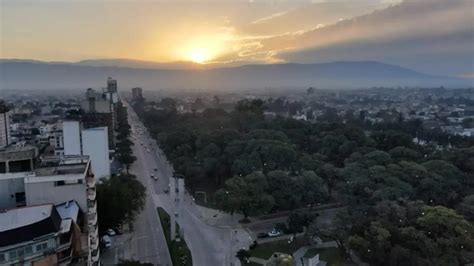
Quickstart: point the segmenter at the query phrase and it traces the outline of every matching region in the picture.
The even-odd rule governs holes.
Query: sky
[[[462,76],[474,76],[474,0],[259,0],[28,0],[0,0],[0,58],[34,59],[48,61],[77,61],[87,59],[122,58],[162,62],[187,61],[210,64],[214,63],[233,65],[252,63],[315,63],[346,60],[373,60],[400,65],[431,74]]]

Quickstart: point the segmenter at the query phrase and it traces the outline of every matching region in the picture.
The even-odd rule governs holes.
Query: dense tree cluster
[[[127,109],[120,101],[117,105],[117,132],[116,155],[117,159],[121,164],[125,165],[128,173],[130,165],[137,159],[133,156],[132,147],[133,143],[130,139],[131,128],[128,122]]]
[[[140,181],[138,181],[134,175],[125,175],[113,176],[108,179],[102,179],[100,184],[97,184],[97,203],[98,213],[100,213],[99,222],[99,228],[104,231],[108,228],[118,227],[126,223],[132,224],[133,221],[137,214],[143,209],[145,202],[146,190]]]
[[[185,175],[190,189],[216,191],[214,197],[220,208],[231,213],[238,212],[248,216],[279,210],[292,210],[310,204],[325,202],[329,199],[347,204],[347,211],[334,220],[332,228],[317,228],[302,217],[293,214],[294,226],[298,231],[302,223],[309,231],[334,239],[343,251],[354,250],[365,260],[376,265],[383,263],[384,259],[391,257],[394,265],[438,265],[455,265],[473,261],[474,175],[474,157],[473,138],[446,137],[444,133],[423,129],[419,121],[403,121],[402,117],[394,118],[395,122],[372,125],[364,123],[364,113],[340,118],[329,110],[314,123],[279,117],[264,120],[264,109],[291,108],[280,101],[243,100],[237,103],[232,111],[217,109],[208,109],[198,112],[179,114],[169,99],[157,109],[137,107],[138,113],[150,131],[158,140],[177,172]],[[438,141],[436,145],[430,142],[421,145],[413,139],[420,136]],[[446,144],[442,149],[438,144]]]

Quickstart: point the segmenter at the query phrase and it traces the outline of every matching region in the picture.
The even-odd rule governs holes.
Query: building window
[[[65,185],[65,181],[61,180],[63,181],[57,181],[53,184],[56,186],[64,186]]]
[[[16,250],[11,250],[13,251],[9,251],[8,256],[9,254],[9,260],[13,260],[17,258],[17,254]]]
[[[0,253],[0,263],[1,263],[6,261],[5,254],[4,253]]]
[[[25,254],[28,255],[33,253],[33,250],[31,245],[29,245],[25,247]]]
[[[25,253],[23,248],[19,248],[17,251],[17,255],[18,257],[22,257],[26,254]]]
[[[44,243],[36,245],[36,252],[40,252],[47,249],[47,243]]]
[[[23,206],[25,205],[26,201],[25,192],[18,192],[20,193],[15,193],[16,206],[18,207]]]
[[[78,179],[78,184],[82,184],[83,182],[83,180],[82,179]]]

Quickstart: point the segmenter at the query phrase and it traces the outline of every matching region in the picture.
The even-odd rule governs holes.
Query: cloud
[[[250,56],[257,58],[262,55],[261,61],[270,57],[272,61],[305,62],[309,63],[325,61],[344,60],[380,60],[403,65],[434,74],[456,74],[474,72],[473,56],[474,52],[473,1],[467,0],[446,1],[442,0],[411,0],[382,10],[378,10],[366,15],[340,21],[332,25],[319,25],[312,28],[252,38],[251,42],[259,44],[250,46],[240,45],[247,48],[245,52],[237,55],[241,57]],[[292,15],[289,13],[275,18]]]

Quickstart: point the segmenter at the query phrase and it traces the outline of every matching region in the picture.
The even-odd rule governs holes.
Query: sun
[[[189,60],[193,61],[193,62],[201,64],[208,60],[209,60],[209,58],[208,54],[205,49],[201,48],[196,48],[198,49],[194,49],[189,52],[188,55]]]

